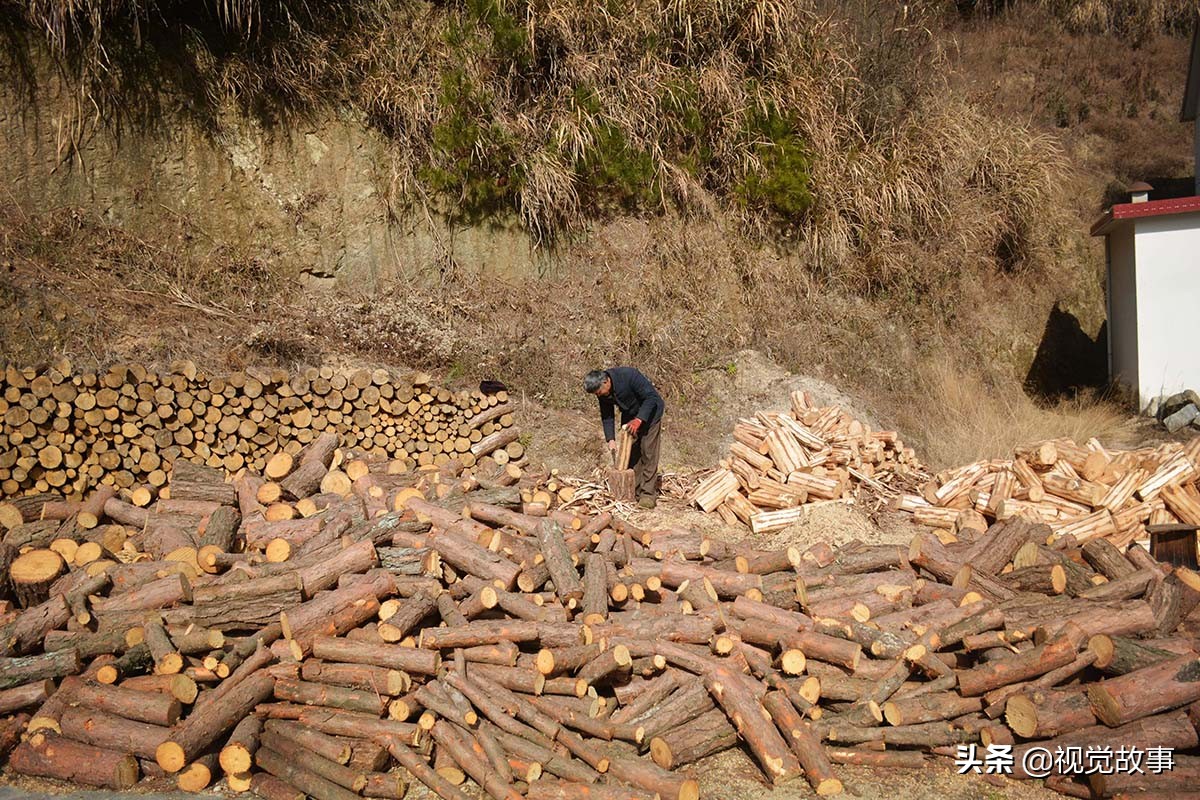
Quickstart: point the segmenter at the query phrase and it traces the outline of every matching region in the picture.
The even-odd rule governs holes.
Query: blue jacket
[[[665,406],[663,399],[650,381],[637,369],[630,367],[613,367],[604,371],[612,383],[610,395],[603,397],[597,396],[605,438],[610,441],[615,440],[615,408],[619,407],[621,411],[621,423],[625,424],[636,417],[642,420],[643,427],[647,428],[655,424],[661,419]]]

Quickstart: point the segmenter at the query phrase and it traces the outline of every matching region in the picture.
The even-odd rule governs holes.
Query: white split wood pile
[[[895,431],[876,431],[837,407],[817,407],[803,390],[791,394],[791,413],[759,413],[752,419],[742,419],[736,424],[728,457],[692,493],[690,500],[705,511],[719,513],[728,523],[748,525],[756,534],[784,528],[800,519],[809,503],[857,498],[861,486],[884,487],[898,476],[906,478],[921,469],[912,449],[904,445]]]
[[[1017,517],[1046,523],[1056,537],[1070,536],[1079,544],[1102,537],[1121,547],[1144,537],[1147,525],[1174,524],[1200,525],[1200,436],[1185,444],[1176,442],[1134,450],[1107,449],[1094,439],[1081,446],[1068,439],[1049,440],[1017,448],[1013,458],[977,462],[937,474],[916,494],[905,494],[893,500],[893,507],[912,513],[916,522],[951,533],[966,527],[982,529],[992,522]]]

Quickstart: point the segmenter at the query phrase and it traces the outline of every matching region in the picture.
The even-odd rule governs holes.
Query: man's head
[[[584,381],[584,388],[588,393],[602,397],[608,396],[611,391],[611,378],[602,370],[594,370],[586,374]]]

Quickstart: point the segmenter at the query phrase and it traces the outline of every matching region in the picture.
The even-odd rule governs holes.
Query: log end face
[[[665,769],[672,769],[674,763],[671,751],[667,743],[661,737],[653,737],[650,742],[649,748],[652,760],[659,766]]]
[[[791,675],[799,675],[803,673],[806,668],[807,662],[805,655],[800,649],[790,649],[784,651],[780,658],[780,665],[784,673]]]
[[[1119,704],[1116,699],[1103,684],[1095,684],[1087,688],[1088,698],[1097,717],[1105,724],[1111,727],[1115,727],[1121,724],[1121,716]]]
[[[175,773],[181,770],[187,764],[184,752],[180,745],[171,741],[165,741],[157,747],[155,753],[155,761],[167,773]]]
[[[231,744],[222,749],[219,755],[219,764],[226,774],[240,774],[248,772],[252,765],[252,759],[249,751],[243,744]]]
[[[1029,738],[1034,736],[1037,725],[1037,708],[1027,695],[1017,694],[1008,699],[1005,708],[1005,721],[1014,732],[1023,737]]]
[[[840,794],[844,791],[842,783],[838,778],[827,778],[819,779],[814,787],[819,796],[830,796]]]

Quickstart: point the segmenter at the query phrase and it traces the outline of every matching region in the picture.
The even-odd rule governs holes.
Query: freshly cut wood
[[[1095,666],[1109,675],[1123,675],[1177,657],[1178,653],[1153,646],[1153,641],[1142,642],[1126,637],[1099,634],[1089,639],[1088,648],[1095,656]]]
[[[1094,724],[1096,719],[1085,692],[1066,690],[1038,690],[1033,692],[1016,694],[1007,700],[1005,710],[1005,720],[1014,733],[1027,738],[1044,739]]]
[[[928,693],[907,699],[894,699],[883,704],[882,709],[884,717],[888,723],[894,726],[910,725],[951,719],[982,710],[983,701],[976,697],[962,697],[954,692]]]
[[[22,608],[30,608],[46,601],[49,597],[49,590],[51,585],[65,569],[63,558],[55,551],[47,549],[35,549],[21,555],[13,560],[9,568],[9,577],[14,595]]]
[[[123,791],[132,787],[138,781],[139,771],[137,762],[133,755],[90,745],[54,735],[36,733],[13,749],[8,762],[13,771],[23,775],[50,778]]]
[[[305,769],[292,759],[275,751],[259,747],[254,756],[256,765],[298,789],[303,793],[318,800],[351,800],[360,796],[356,793]]]
[[[737,729],[740,736],[746,741],[773,783],[778,783],[800,774],[801,767],[789,747],[775,730],[762,724],[768,716],[762,705],[746,684],[742,676],[724,667],[718,667],[704,675],[704,683],[715,700],[725,711]]]
[[[396,697],[411,690],[412,680],[407,673],[400,670],[361,664],[348,664],[322,661],[316,658],[306,660],[301,666],[301,673],[304,680],[354,688],[390,697]]]
[[[738,740],[737,733],[722,710],[714,708],[686,724],[675,728],[650,739],[649,746],[651,757],[663,769],[674,769],[733,746]]]
[[[306,800],[307,794],[269,773],[261,772],[252,775],[251,780],[250,791],[265,800]]]
[[[16,711],[41,704],[46,701],[55,690],[55,685],[53,681],[48,679],[42,679],[8,689],[0,690],[0,714],[10,714]]]
[[[173,726],[181,717],[181,703],[171,695],[144,692],[128,688],[84,681],[73,687],[73,702],[85,707],[117,715],[123,718],[160,726]]]
[[[327,759],[310,751],[303,745],[294,740],[271,731],[264,731],[261,737],[261,748],[278,753],[306,770],[327,780],[332,783],[355,792],[359,792],[367,785],[365,772],[357,771],[351,767]]]
[[[0,656],[26,653],[30,653],[55,629],[66,625],[71,618],[71,610],[65,598],[56,594],[38,605],[26,609],[18,613],[7,622],[0,626]],[[0,684],[4,677],[0,674]]]
[[[965,696],[976,696],[997,687],[1036,677],[1073,661],[1078,649],[1070,636],[1062,635],[1028,651],[957,673],[959,691]]]
[[[221,736],[236,725],[254,706],[270,697],[273,692],[274,680],[268,673],[260,672],[249,677],[219,699],[196,708],[182,723],[174,728],[170,738],[157,748],[155,759],[159,766],[169,773],[177,772],[200,755]]]
[[[131,720],[117,715],[83,707],[67,706],[59,719],[62,735],[70,739],[113,751],[131,753],[139,758],[152,759],[157,748],[166,739],[170,732],[168,727]]]
[[[82,662],[78,651],[74,649],[66,649],[40,655],[14,658],[0,658],[0,690],[4,690],[41,680],[61,677],[78,673],[82,667]]]
[[[345,740],[310,729],[295,721],[283,720],[267,720],[263,728],[277,737],[289,740],[301,747],[329,761],[339,764],[347,764],[351,761],[352,748]],[[244,760],[248,760],[252,749],[247,746]],[[239,758],[234,764],[241,764],[243,759]]]
[[[387,707],[387,700],[376,694],[348,688],[291,679],[280,679],[275,681],[274,692],[276,699],[307,705],[317,705],[380,715]]]
[[[1193,654],[1170,659],[1088,687],[1087,694],[1095,714],[1104,724],[1114,727],[1200,700],[1200,659]]]
[[[441,663],[439,655],[435,650],[407,648],[384,644],[376,644],[332,637],[318,636],[313,640],[312,655],[316,658],[355,664],[362,664],[404,671],[409,673],[431,675],[436,674]]]

